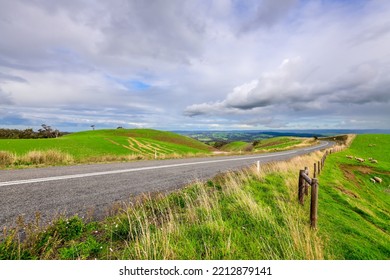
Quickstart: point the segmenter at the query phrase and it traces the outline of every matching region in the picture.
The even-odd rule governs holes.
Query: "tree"
[[[39,137],[42,138],[51,138],[52,131],[51,127],[45,124],[42,124],[41,126],[42,128],[38,130]]]
[[[261,141],[260,140],[256,140],[254,141],[253,141],[252,145],[255,147],[260,144]]]
[[[229,143],[226,141],[216,141],[213,146],[214,147],[218,149],[227,144]]]
[[[34,133],[33,129],[29,128],[30,129],[25,129],[25,130],[20,132],[19,138],[28,139],[37,138],[37,136],[35,132]]]
[[[95,129],[95,125],[91,125],[91,127],[94,131]]]
[[[51,127],[45,124],[41,124],[42,128],[35,132],[33,129],[29,128],[23,130],[13,129],[6,129],[0,128],[0,139],[26,139],[47,138],[52,138],[56,137],[56,138],[61,136],[65,133],[59,131],[58,129],[53,130]]]
[[[38,138],[58,138],[56,137],[61,136],[61,132],[60,131],[56,129],[54,130],[49,126],[45,124],[42,124],[42,129],[39,129],[38,132]]]

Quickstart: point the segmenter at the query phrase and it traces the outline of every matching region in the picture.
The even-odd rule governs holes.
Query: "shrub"
[[[82,219],[77,216],[75,216],[69,219],[67,219],[61,218],[54,222],[54,223],[49,232],[53,232],[57,234],[60,239],[67,241],[74,239],[78,237],[82,234],[84,226]]]

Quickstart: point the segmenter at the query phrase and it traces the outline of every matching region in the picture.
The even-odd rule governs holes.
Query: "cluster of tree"
[[[52,127],[45,124],[41,124],[42,128],[41,128],[37,131],[32,130],[34,129],[29,128],[24,130],[12,129],[4,129],[0,128],[0,139],[26,139],[47,138],[56,138],[63,135],[64,133],[59,131],[59,130],[51,128]]]
[[[213,147],[218,149],[225,145],[226,145],[230,142],[224,141],[216,141],[215,143],[214,141]]]

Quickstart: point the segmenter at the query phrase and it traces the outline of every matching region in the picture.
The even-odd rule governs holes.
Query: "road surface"
[[[0,230],[5,226],[13,226],[18,216],[22,216],[28,221],[34,218],[35,212],[40,212],[44,220],[50,220],[55,214],[60,214],[85,216],[87,212],[93,211],[95,217],[101,217],[116,202],[129,202],[130,197],[141,193],[170,191],[184,186],[196,180],[204,180],[212,177],[219,173],[248,166],[258,161],[262,163],[273,161],[280,161],[289,159],[295,156],[309,153],[313,151],[330,147],[334,143],[322,142],[316,146],[289,151],[263,154],[238,156],[220,156],[216,157],[145,161],[122,163],[84,165],[53,167],[16,170],[0,170]]]

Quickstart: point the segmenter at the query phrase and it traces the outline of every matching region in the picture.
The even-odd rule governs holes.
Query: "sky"
[[[29,128],[38,129],[42,123],[64,131],[77,131],[95,128],[150,128],[166,130],[217,130],[346,129],[390,129],[390,1],[380,0],[195,0],[76,0],[59,1],[43,0],[0,0],[0,127],[24,129]]]

